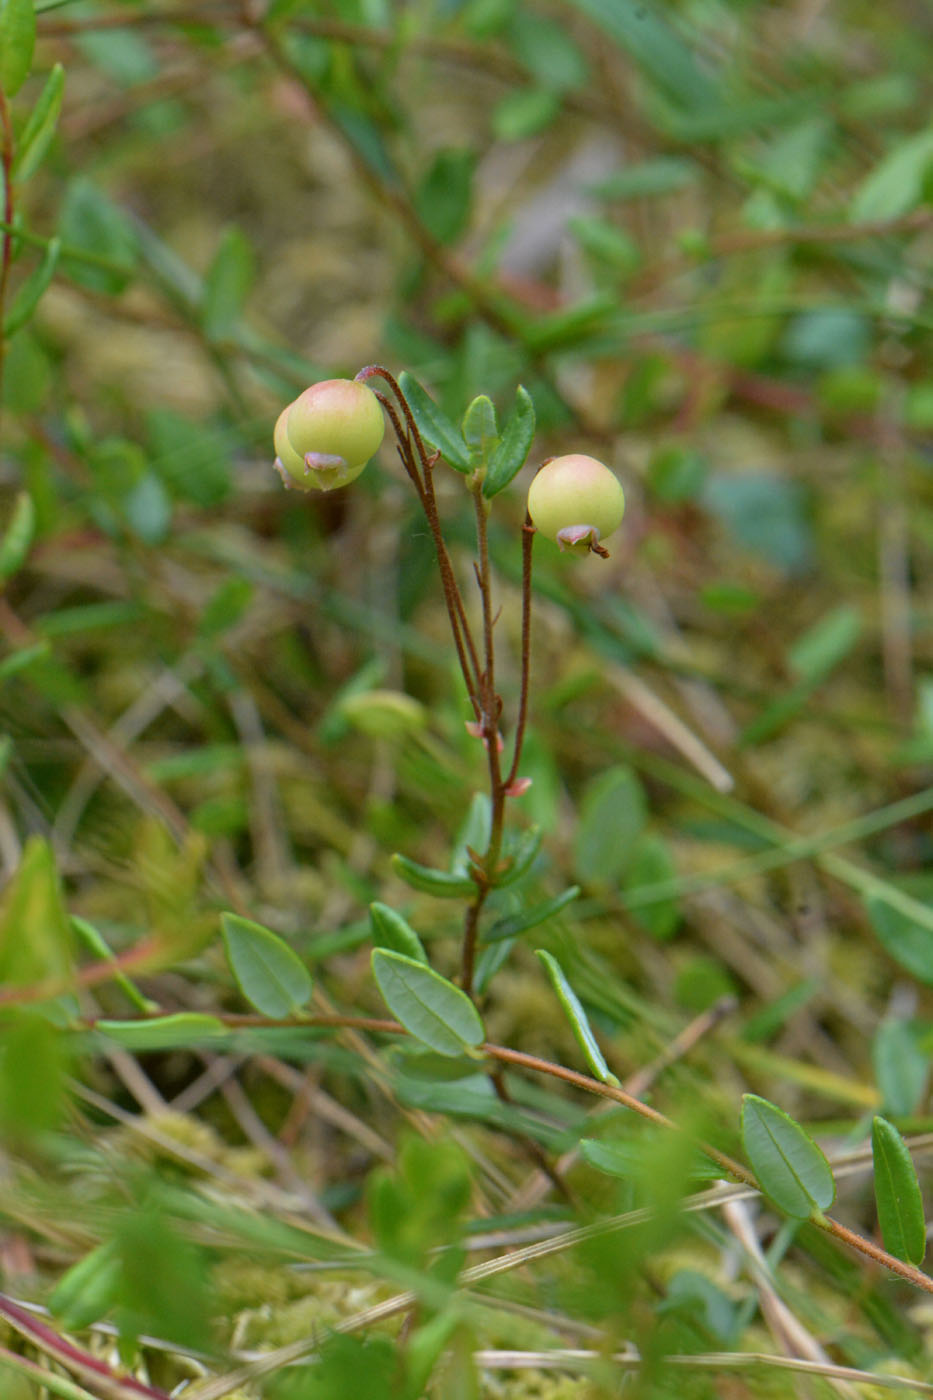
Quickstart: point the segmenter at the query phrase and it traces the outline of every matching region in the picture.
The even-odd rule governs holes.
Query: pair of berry
[[[381,444],[384,433],[384,418],[378,399],[366,385],[354,380],[332,379],[308,387],[277,419],[274,436],[276,466],[287,486],[293,484],[304,490],[330,490],[355,480]],[[612,472],[599,461],[581,453],[547,459],[534,478],[528,494],[528,513],[537,530],[564,549],[603,552],[599,543],[620,525],[625,506],[622,487]]]

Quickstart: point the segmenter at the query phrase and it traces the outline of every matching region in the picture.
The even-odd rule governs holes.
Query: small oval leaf
[[[36,33],[36,20],[33,0],[0,0],[0,86],[8,99],[16,95],[29,73],[31,67]]]
[[[96,1020],[94,1029],[120,1044],[123,1048],[138,1052],[188,1048],[213,1041],[228,1034],[227,1029],[219,1019],[208,1014],[183,1012],[158,1017],[130,1020]]]
[[[429,396],[420,384],[409,374],[403,371],[399,377],[399,385],[405,397],[419,431],[428,445],[438,450],[449,465],[462,473],[470,473],[473,468],[470,452],[458,429]]]
[[[462,435],[473,455],[475,465],[485,465],[499,440],[499,434],[495,408],[490,398],[486,395],[479,395],[468,405],[461,424]]]
[[[584,1160],[596,1170],[608,1175],[630,1180],[637,1175],[639,1167],[644,1162],[644,1153],[637,1143],[624,1143],[582,1138],[579,1143],[579,1150]],[[723,1177],[723,1168],[697,1149],[691,1156],[688,1171],[689,1179],[716,1181]]]
[[[483,1023],[473,1003],[464,992],[432,969],[413,959],[385,949],[374,949],[372,956],[372,969],[379,989],[390,1011],[411,1035],[441,1055],[456,1056],[481,1044],[485,1035]]]
[[[61,1277],[49,1297],[49,1305],[54,1316],[65,1329],[77,1331],[89,1326],[105,1315],[113,1305],[119,1295],[121,1273],[115,1240],[108,1239],[82,1258]]]
[[[793,1218],[808,1219],[814,1209],[826,1210],[835,1198],[835,1184],[831,1168],[823,1152],[799,1124],[779,1108],[757,1095],[747,1094],[743,1096],[742,1135],[745,1150],[762,1190],[777,1207]]]
[[[24,564],[33,540],[36,518],[34,503],[28,492],[20,491],[17,496],[10,519],[0,540],[0,580],[6,580],[17,572]]]
[[[228,960],[242,994],[262,1015],[278,1019],[295,1015],[305,1006],[311,995],[312,980],[303,962],[283,940],[263,926],[233,914],[225,913],[221,921]]]
[[[24,326],[31,318],[41,298],[50,284],[56,270],[61,250],[61,240],[54,236],[47,245],[42,260],[22,284],[3,322],[3,333],[8,339]]]
[[[516,405],[492,454],[483,486],[483,495],[490,499],[507,486],[525,463],[534,437],[536,420],[533,401],[524,386],[519,386],[516,393]]]
[[[540,849],[543,834],[539,826],[534,826],[521,834],[515,842],[513,847],[506,855],[499,868],[494,874],[491,884],[496,888],[503,888],[516,883],[524,877],[531,868]]]
[[[878,1217],[885,1248],[896,1257],[916,1265],[922,1263],[926,1250],[926,1228],[921,1191],[910,1152],[897,1129],[884,1118],[875,1116],[872,1127],[872,1150],[874,1170],[874,1186]]]
[[[580,895],[580,887],[575,885],[570,887],[559,895],[523,911],[498,919],[481,937],[481,941],[487,944],[493,944],[507,939],[511,939],[540,925],[558,913]]]
[[[572,1031],[593,1075],[602,1082],[617,1085],[620,1081],[610,1070],[592,1032],[584,1009],[568,981],[557,959],[545,950],[537,949],[536,954],[544,967],[571,1026]]]
[[[14,166],[14,174],[21,184],[32,175],[41,163],[54,135],[61,109],[64,89],[65,73],[61,63],[56,63],[48,77],[41,93],[27,121],[19,141]]]
[[[468,898],[475,895],[477,886],[469,877],[455,873],[439,870],[419,864],[396,852],[390,860],[395,873],[411,887],[425,893],[429,893],[441,898]]]
[[[370,920],[374,944],[402,954],[427,966],[428,959],[418,934],[411,927],[403,916],[386,904],[379,902],[372,902],[369,907]]]
[[[205,277],[201,321],[205,334],[210,341],[215,342],[229,338],[233,333],[254,280],[255,262],[252,245],[239,228],[232,224],[223,231],[217,251]]]

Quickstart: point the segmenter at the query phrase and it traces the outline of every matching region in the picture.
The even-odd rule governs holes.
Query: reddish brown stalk
[[[131,1396],[141,1397],[145,1400],[170,1400],[165,1391],[146,1384],[127,1374],[118,1374],[95,1356],[77,1347],[7,1296],[0,1294],[0,1314],[11,1327],[38,1349],[48,1355],[73,1372],[81,1376],[84,1382],[103,1394],[118,1400]]]
[[[529,698],[530,676],[533,541],[536,530],[528,513],[522,527],[522,587],[521,670],[520,693],[512,762],[504,784],[507,790],[517,779],[525,733]]]
[[[477,718],[481,711],[481,668],[461,595],[443,537],[433,484],[432,469],[435,457],[428,453],[406,399],[395,377],[381,365],[370,365],[359,371],[355,378],[362,383],[373,377],[381,377],[390,385],[404,415],[407,431],[402,426],[395,411],[382,394],[377,395],[389,413],[406,470],[417,490],[434,542],[448,616],[462,674]],[[418,474],[418,461],[422,470]]]

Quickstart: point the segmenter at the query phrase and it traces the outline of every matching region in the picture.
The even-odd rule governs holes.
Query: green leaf
[[[476,154],[471,149],[443,149],[436,154],[415,195],[415,208],[422,223],[438,242],[445,245],[453,244],[464,231],[469,221],[472,199],[472,184],[476,161]]]
[[[513,938],[544,923],[576,899],[580,893],[580,887],[574,885],[553,898],[516,914],[507,916],[497,920],[481,938],[482,943],[491,944]]]
[[[577,877],[585,884],[607,885],[617,881],[626,870],[631,860],[635,843],[645,823],[646,811],[644,793],[634,772],[626,766],[616,766],[607,770],[588,785],[580,805],[580,815],[574,842],[574,866]]]
[[[816,1210],[826,1210],[835,1198],[835,1184],[831,1168],[823,1152],[799,1124],[779,1108],[757,1095],[747,1094],[743,1096],[742,1121],[742,1137],[745,1150],[762,1190],[781,1211],[794,1218],[807,1219]]]
[[[374,945],[395,951],[423,964],[428,965],[428,958],[418,935],[403,916],[386,904],[379,902],[372,902],[369,907],[370,920]]]
[[[399,375],[399,384],[420,433],[427,444],[439,451],[446,462],[461,473],[469,473],[474,469],[469,449],[458,429],[429,396],[419,383],[406,370]]]
[[[61,215],[60,234],[65,247],[63,261],[73,281],[89,290],[115,295],[124,289],[132,277],[138,257],[138,240],[128,217],[88,177],[77,177],[69,185]],[[70,257],[71,250],[86,255],[82,257]]]
[[[29,73],[32,61],[36,32],[36,24],[33,0],[0,0],[0,86],[8,99],[16,95]]]
[[[5,1142],[28,1140],[35,1134],[59,1128],[66,1107],[67,1089],[66,1075],[68,1070],[65,1032],[43,1013],[44,1009],[8,1012],[0,1025],[0,1132]]]
[[[871,923],[882,945],[890,956],[919,980],[933,986],[933,911],[911,898],[911,903],[917,905],[918,917],[914,917],[879,892],[866,896],[865,906]],[[902,894],[892,887],[892,894]]]
[[[220,584],[205,606],[198,623],[198,636],[203,639],[213,639],[221,636],[241,620],[253,599],[254,583],[241,575],[234,575]]]
[[[3,335],[8,338],[12,336],[30,320],[41,298],[52,281],[58,263],[61,250],[61,240],[57,237],[50,240],[38,265],[20,287],[3,322]]]
[[[79,916],[71,916],[70,925],[74,933],[98,959],[116,963],[115,955],[95,926]],[[157,1009],[157,1004],[144,996],[135,985],[116,965],[113,972],[113,983],[119,986],[133,1006],[144,1015]]]
[[[517,389],[515,407],[506,424],[500,440],[492,453],[483,485],[483,494],[490,499],[507,486],[525,463],[534,437],[536,421],[534,405],[529,392],[521,384]]]
[[[537,949],[536,954],[544,967],[570,1024],[574,1035],[592,1074],[602,1082],[618,1085],[619,1081],[609,1068],[590,1027],[586,1012],[569,983],[557,959],[545,950]]]
[[[121,1269],[115,1320],[122,1340],[146,1333],[167,1338],[186,1347],[199,1348],[210,1334],[211,1322],[208,1264],[205,1253],[191,1241],[190,1231],[178,1227],[176,1220],[161,1208],[156,1195],[147,1200],[134,1200],[131,1207],[118,1213],[113,1234]]]
[[[690,48],[662,16],[663,10],[654,8],[645,0],[572,0],[573,6],[598,24],[634,61],[642,71],[675,107],[707,113],[722,106],[720,85],[699,67]]]
[[[680,157],[663,156],[629,165],[607,177],[591,188],[591,192],[603,198],[620,200],[661,195],[681,190],[697,180],[700,168],[692,161]]]
[[[926,1250],[926,1229],[921,1191],[910,1152],[897,1129],[881,1116],[875,1116],[872,1126],[872,1151],[874,1170],[874,1187],[878,1217],[885,1248],[898,1258],[916,1265],[922,1263]]]
[[[49,1306],[55,1318],[66,1331],[77,1331],[89,1326],[105,1315],[118,1297],[120,1267],[114,1242],[111,1238],[93,1249],[63,1274],[49,1297]]]
[[[470,449],[475,466],[485,465],[489,457],[499,440],[499,434],[495,408],[490,398],[486,395],[479,395],[473,399],[467,408],[462,421],[462,436]]]
[[[594,216],[585,215],[569,219],[567,226],[584,250],[598,266],[612,269],[624,277],[632,273],[642,261],[642,254],[639,246],[632,236],[608,220]]]
[[[882,160],[861,185],[852,204],[851,217],[856,223],[895,219],[909,212],[920,204],[924,196],[926,180],[933,166],[933,127],[929,127],[902,142]]]
[[[490,882],[493,887],[499,889],[518,883],[530,870],[539,852],[543,835],[539,827],[535,826],[522,833],[506,851],[505,856]]]
[[[929,1056],[922,1046],[910,1021],[897,1019],[883,1021],[875,1034],[872,1045],[872,1060],[884,1110],[895,1116],[908,1116],[916,1111],[925,1095],[929,1076]]]
[[[245,302],[254,281],[255,264],[252,246],[240,229],[232,225],[224,231],[216,253],[205,278],[201,322],[206,335],[212,343],[230,338],[242,313]]]
[[[36,515],[34,504],[30,495],[24,491],[17,493],[10,519],[0,540],[0,580],[4,581],[13,576],[23,566],[32,543],[35,531]]]
[[[457,832],[451,857],[450,871],[461,877],[469,877],[472,861],[469,851],[481,852],[488,848],[491,823],[491,803],[488,793],[476,792],[473,796],[466,816]]]
[[[227,954],[233,974],[244,997],[263,1015],[279,1019],[296,1015],[308,1002],[312,989],[312,981],[305,965],[285,941],[264,927],[234,914],[224,913],[221,920]]]
[[[103,1019],[94,1022],[94,1030],[113,1040],[126,1049],[136,1052],[158,1051],[174,1049],[186,1049],[214,1042],[230,1034],[219,1018],[203,1013],[185,1012],[150,1018],[127,1020]]]
[[[451,872],[441,871],[415,862],[397,852],[390,858],[394,872],[411,887],[425,893],[429,893],[441,898],[461,898],[470,897],[476,894],[477,887],[474,881],[468,877]]]
[[[485,1036],[483,1023],[474,1005],[465,992],[419,961],[389,950],[378,948],[372,952],[372,969],[379,989],[390,1011],[411,1035],[441,1055],[458,1056],[468,1049],[480,1046]]]
[[[581,51],[571,38],[566,25],[551,19],[539,12],[524,12],[519,7],[510,22],[508,36],[510,45],[519,61],[537,81],[540,86],[554,93],[560,93],[581,86],[588,76],[588,65]]]
[[[625,894],[634,894],[641,889],[675,881],[677,874],[676,866],[668,844],[659,835],[643,834],[636,843],[625,877]],[[634,920],[659,941],[666,941],[676,933],[681,919],[679,903],[675,895],[661,898],[641,908],[635,907],[633,913]]]
[[[798,638],[788,650],[788,661],[791,669],[798,679],[814,682],[822,680],[846,657],[858,640],[862,626],[861,615],[856,607],[845,604],[830,611]]]
[[[512,91],[497,104],[492,116],[492,124],[494,135],[499,141],[506,142],[523,140],[543,130],[557,115],[561,107],[560,96],[542,87],[535,86]]]
[[[630,1180],[638,1175],[644,1156],[637,1143],[628,1143],[604,1141],[598,1139],[582,1138],[579,1143],[580,1152],[585,1161],[596,1170],[608,1175]],[[692,1153],[688,1173],[690,1179],[715,1181],[722,1178],[724,1168],[700,1152]]]
[[[56,63],[49,75],[37,101],[31,112],[18,142],[14,167],[14,175],[20,183],[28,179],[40,165],[55,133],[62,105],[65,79],[65,71],[60,63]]]
[[[193,422],[170,409],[154,409],[147,419],[152,455],[152,464],[169,488],[179,497],[207,507],[218,505],[229,495],[231,487],[231,442],[222,431],[210,425]]]
[[[22,986],[50,979],[55,980],[69,979],[73,969],[73,940],[51,846],[42,838],[34,836],[27,841],[18,869],[4,892],[2,912],[0,916],[0,984]]]

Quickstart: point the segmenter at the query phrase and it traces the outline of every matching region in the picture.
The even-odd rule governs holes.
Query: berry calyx
[[[359,475],[382,442],[385,426],[382,410],[376,395],[365,384],[345,379],[331,379],[310,386],[279,416],[274,433],[276,467],[286,485],[294,485],[304,490],[330,490],[349,483]]]
[[[625,505],[623,488],[612,471],[596,459],[584,454],[570,454],[548,460],[540,469],[531,484],[528,497],[528,511],[534,525],[544,535],[557,543],[560,549],[579,553],[594,552],[604,557],[609,555],[600,542],[616,530],[623,518]]]

